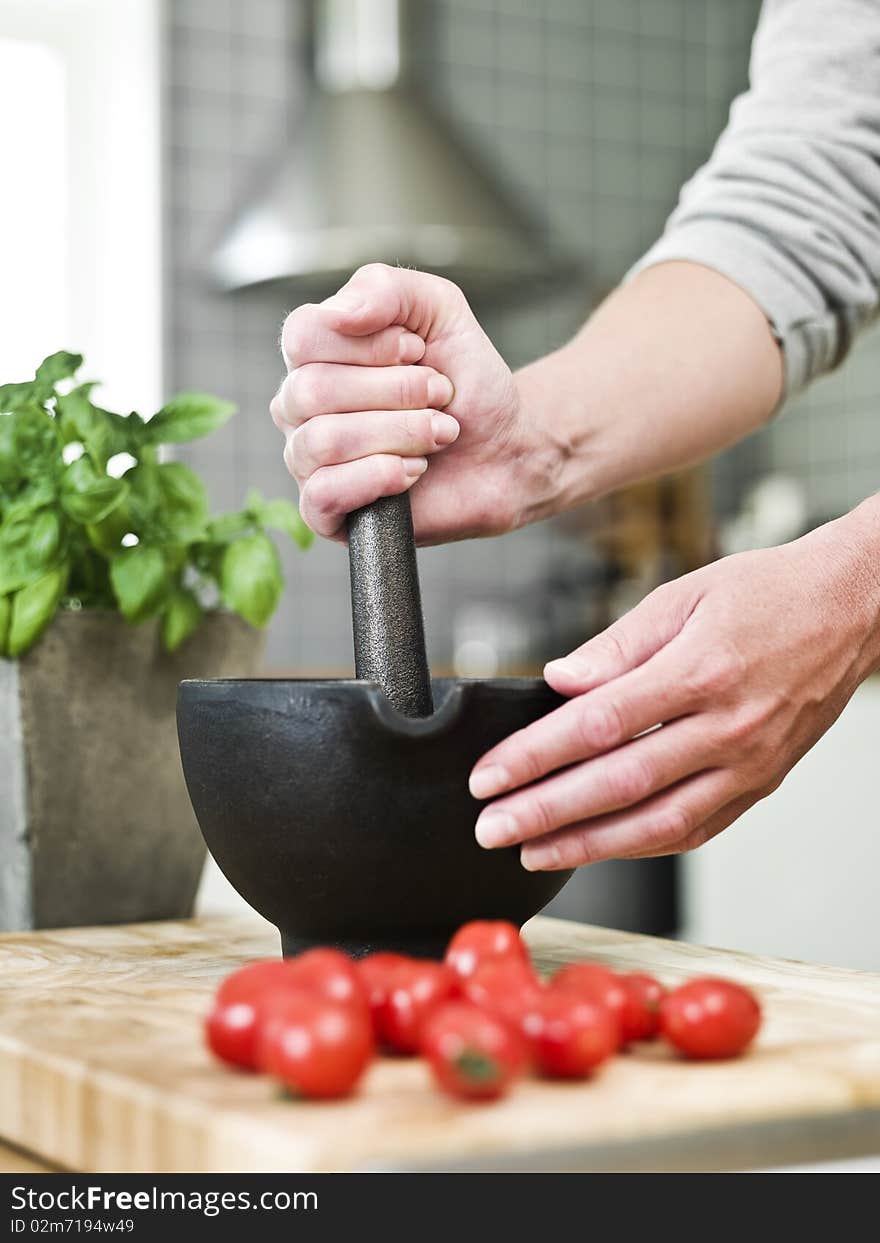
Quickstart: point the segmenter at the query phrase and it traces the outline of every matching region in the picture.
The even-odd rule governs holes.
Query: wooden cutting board
[[[56,1164],[84,1171],[323,1171],[414,1168],[635,1169],[725,1168],[880,1150],[880,976],[744,956],[556,920],[534,919],[526,934],[543,969],[589,957],[623,969],[647,969],[670,985],[694,974],[724,974],[756,988],[767,1018],[756,1049],[740,1060],[716,1064],[686,1064],[656,1044],[615,1059],[591,1082],[573,1085],[526,1081],[507,1099],[494,1105],[461,1105],[432,1090],[423,1063],[385,1059],[375,1065],[358,1097],[344,1103],[314,1104],[281,1100],[266,1079],[225,1071],[202,1050],[199,1025],[215,983],[241,961],[277,952],[276,934],[257,919],[229,918],[0,936],[0,1137]]]

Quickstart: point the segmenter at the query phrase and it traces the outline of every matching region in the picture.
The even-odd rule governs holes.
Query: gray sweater
[[[763,308],[785,353],[786,396],[840,363],[857,333],[877,315],[880,283],[880,0],[765,0],[751,52],[750,89],[733,103],[729,121],[709,160],[684,187],[664,234],[632,271],[667,260],[690,260],[719,271],[742,287]]]

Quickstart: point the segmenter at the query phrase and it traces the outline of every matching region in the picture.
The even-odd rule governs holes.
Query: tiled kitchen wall
[[[543,217],[549,234],[579,256],[589,276],[589,292],[566,293],[538,307],[486,314],[486,326],[511,364],[517,365],[567,339],[597,299],[657,235],[683,181],[703,160],[725,120],[730,99],[745,83],[748,48],[759,0],[428,0],[415,6],[423,21],[413,50],[415,79],[496,172]],[[274,494],[293,494],[266,407],[281,374],[275,342],[287,305],[274,291],[221,296],[210,288],[205,261],[233,205],[258,185],[298,115],[303,93],[301,3],[290,0],[166,0],[167,388],[205,387],[235,398],[242,412],[219,436],[188,449],[186,459],[205,473],[216,504],[234,507],[252,484]],[[751,443],[728,454],[716,471],[716,498],[728,510],[753,472],[775,465],[803,477],[817,515],[841,510],[880,484],[880,425],[875,342],[868,340],[846,372],[823,382]],[[518,603],[541,597],[551,553],[561,537],[550,524],[499,539],[428,550],[420,554],[429,643],[436,665],[450,661],[454,615],[470,600]],[[344,671],[351,662],[345,551],[322,543],[305,555],[284,551],[289,589],[270,632],[269,659],[274,666]]]

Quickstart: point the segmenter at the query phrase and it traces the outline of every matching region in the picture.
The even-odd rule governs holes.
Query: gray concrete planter
[[[161,651],[156,622],[132,628],[114,613],[61,612],[38,644],[18,663],[0,659],[0,931],[186,917],[191,912],[206,852],[191,809],[181,772],[175,726],[176,689],[181,678],[254,676],[262,653],[262,635],[231,614],[209,615],[200,630],[173,656]]]

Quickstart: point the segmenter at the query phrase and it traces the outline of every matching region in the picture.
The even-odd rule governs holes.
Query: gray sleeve
[[[840,363],[856,334],[877,315],[880,279],[880,0],[765,0],[752,48],[749,90],[733,103],[728,124],[709,160],[684,187],[663,236],[628,274],[667,260],[689,260],[717,270],[747,291],[764,311],[785,351],[786,396]]]

